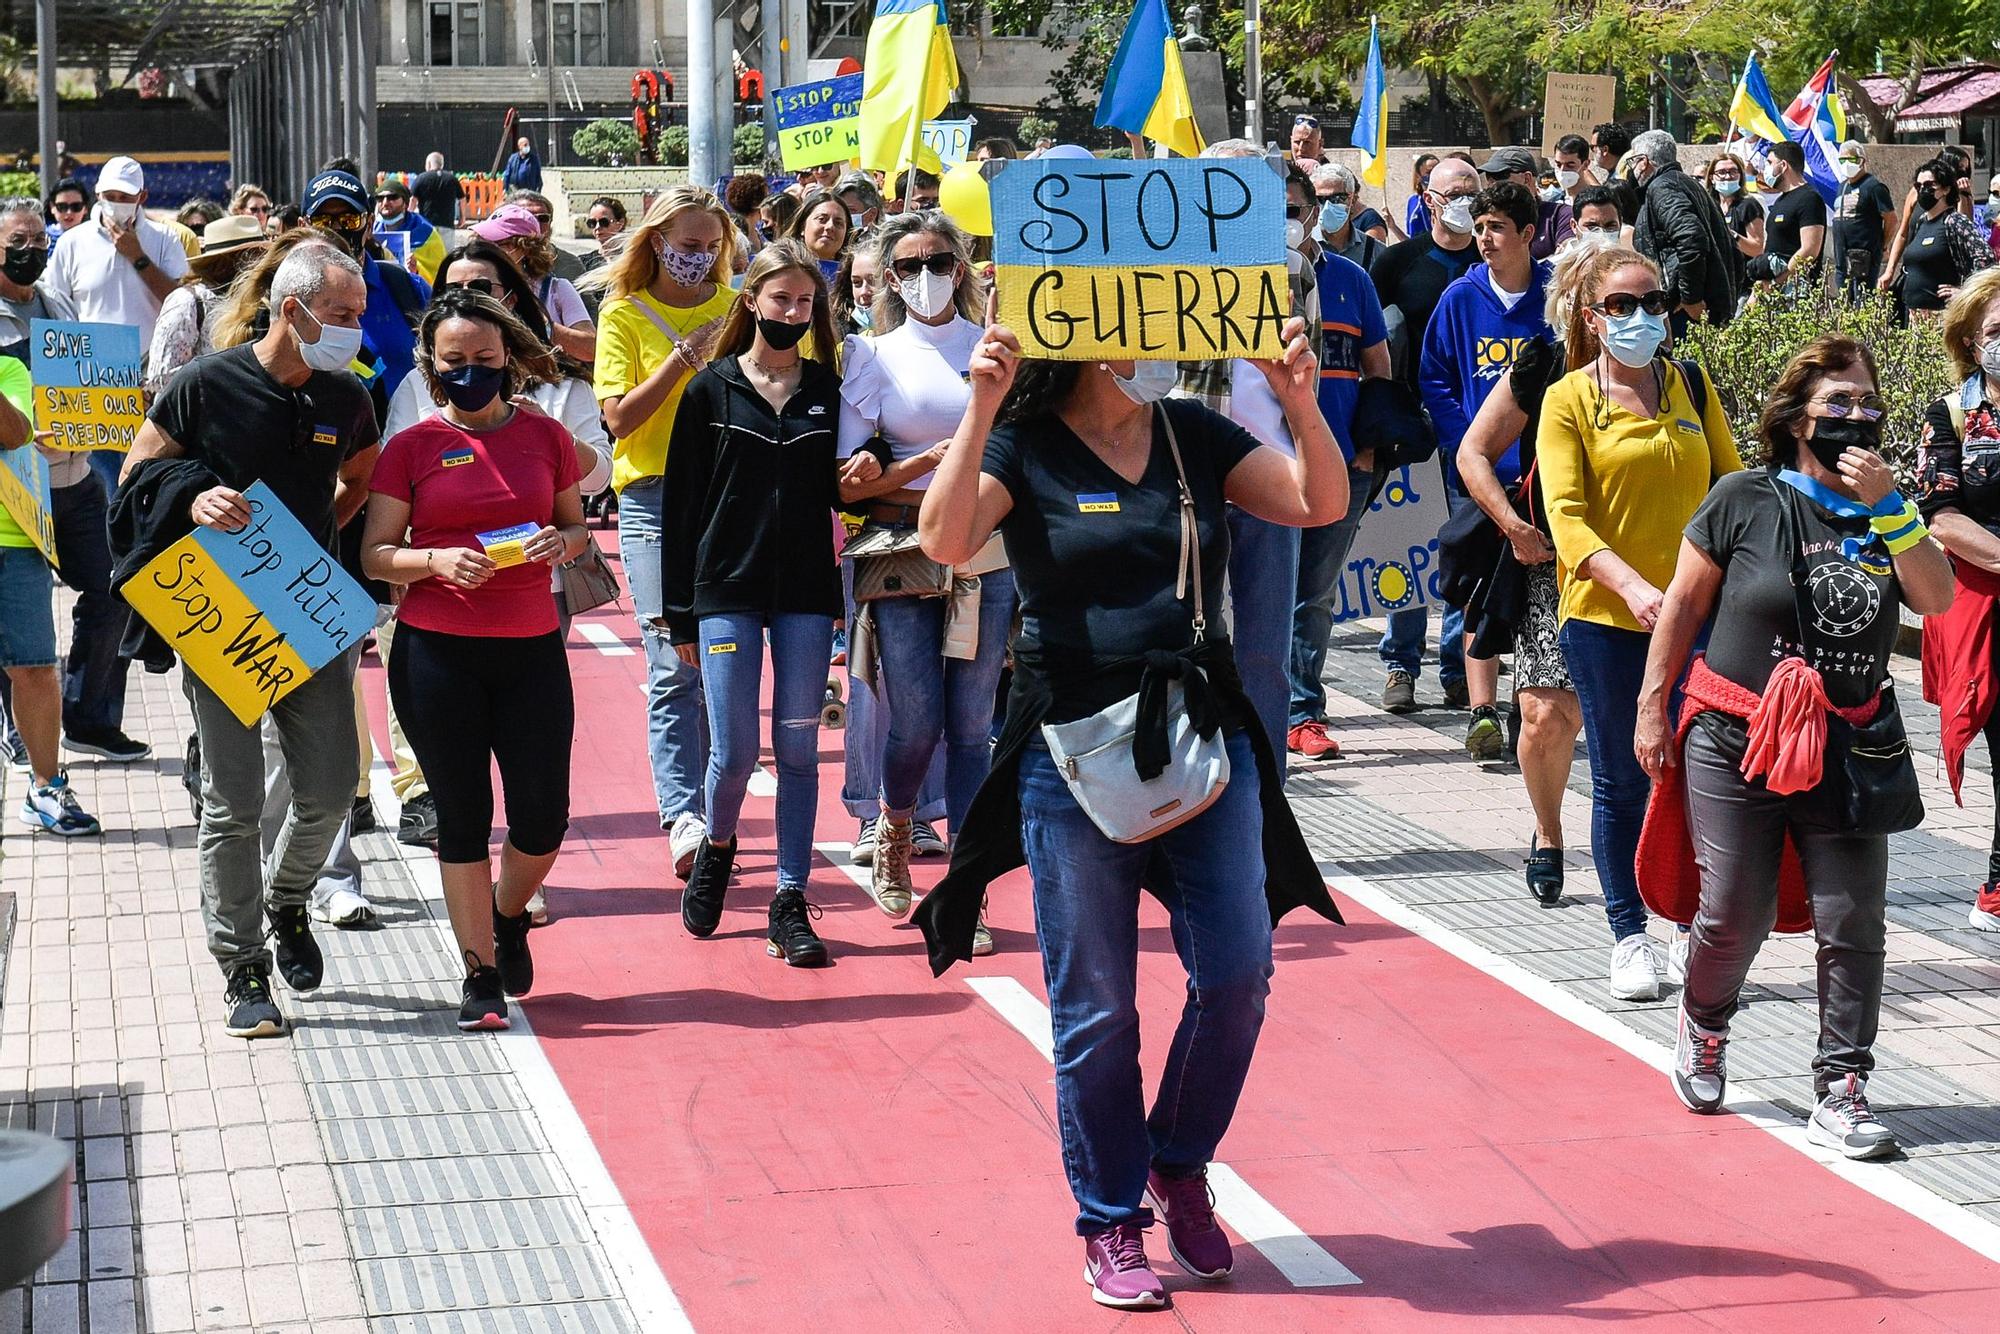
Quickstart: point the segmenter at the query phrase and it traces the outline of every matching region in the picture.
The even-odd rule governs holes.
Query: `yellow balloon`
[[[939,207],[969,233],[980,236],[993,236],[989,188],[978,163],[968,160],[953,167],[941,179],[939,191]]]

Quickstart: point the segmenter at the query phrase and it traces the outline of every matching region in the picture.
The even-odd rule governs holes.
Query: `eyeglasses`
[[[1320,123],[1315,116],[1308,114],[1297,114],[1294,120],[1294,128],[1303,127],[1315,130],[1320,129]]]
[[[1329,205],[1344,205],[1348,203],[1351,196],[1345,192],[1319,196],[1319,202],[1322,207]]]
[[[1877,394],[1869,393],[1858,398],[1845,392],[1835,392],[1822,397],[1816,397],[1808,401],[1824,406],[1829,416],[1842,419],[1858,413],[1862,420],[1871,422],[1878,421],[1886,414],[1887,402]]]
[[[80,202],[55,202],[50,205],[51,211],[58,214],[81,213],[85,211],[85,205]]]
[[[616,226],[616,220],[609,218],[587,218],[584,223],[589,230],[596,231]]]
[[[1621,230],[1620,224],[1612,223],[1593,223],[1591,224],[1582,224],[1578,230],[1589,233],[1605,235],[1617,235]]]
[[[894,259],[891,266],[898,276],[904,278],[913,278],[925,271],[939,276],[951,274],[957,263],[957,257],[952,251],[942,251],[926,256],[911,256]]]
[[[292,446],[294,452],[303,451],[311,447],[318,432],[314,398],[303,389],[291,389],[295,418]]]
[[[535,218],[539,226],[545,229],[551,227],[553,215],[529,210],[531,216]]]
[[[1587,307],[1613,318],[1626,318],[1642,308],[1647,314],[1658,316],[1666,314],[1673,304],[1670,296],[1664,290],[1654,289],[1642,295],[1626,293],[1614,293]]]
[[[461,281],[442,284],[440,290],[464,289],[490,297],[497,297],[501,294],[493,280],[486,278],[475,278]]]
[[[338,215],[317,215],[310,220],[312,225],[321,229],[339,232],[350,236],[368,230],[371,220],[365,215],[354,212]]]

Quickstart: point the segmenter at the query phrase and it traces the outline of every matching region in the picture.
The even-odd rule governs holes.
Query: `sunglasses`
[[[1316,117],[1308,114],[1300,114],[1295,116],[1294,127],[1304,127],[1316,130],[1320,128],[1320,123]]]
[[[891,266],[900,278],[913,278],[927,270],[932,274],[941,276],[950,274],[956,266],[957,258],[953,252],[946,251],[924,256],[912,256],[894,259]]]
[[[295,425],[292,442],[293,452],[302,452],[312,447],[317,431],[315,401],[309,393],[302,389],[293,389],[291,393],[295,414]]]
[[[493,280],[486,278],[475,278],[467,280],[442,284],[440,290],[460,288],[490,297],[498,297],[502,295]]]
[[[80,202],[57,202],[50,205],[51,211],[58,214],[79,213],[85,211],[85,205]]]
[[[1285,216],[1288,221],[1301,219],[1316,207],[1318,203],[1311,205],[1288,204],[1285,209]]]
[[[329,215],[314,216],[311,220],[312,225],[323,230],[334,231],[349,235],[361,233],[370,227],[370,220],[365,214],[349,213],[337,216]]]
[[[1835,392],[1824,397],[1811,400],[1824,406],[1831,417],[1844,419],[1857,413],[1862,420],[1872,422],[1881,420],[1886,412],[1886,401],[1877,394],[1869,393],[1857,398],[1844,392]]]
[[[261,205],[245,205],[245,212],[252,215],[263,216],[269,215],[272,211],[272,207],[268,203]]]
[[[613,227],[617,225],[615,219],[607,218],[587,218],[584,223],[589,230],[596,231]]]
[[[1613,318],[1626,318],[1641,308],[1648,314],[1657,316],[1667,314],[1673,302],[1664,290],[1654,289],[1641,296],[1628,293],[1614,293],[1587,307]]]

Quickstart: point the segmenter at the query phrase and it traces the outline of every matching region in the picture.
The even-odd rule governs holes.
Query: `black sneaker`
[[[532,925],[532,914],[526,911],[512,918],[502,915],[496,901],[492,914],[494,937],[494,964],[502,979],[505,993],[515,996],[525,996],[531,992],[534,980],[534,966],[528,943],[528,935]]]
[[[286,1030],[285,1019],[272,998],[267,969],[257,966],[244,966],[229,975],[225,996],[225,1032],[232,1037],[249,1038],[282,1036]]]
[[[469,969],[463,985],[462,1001],[457,1022],[461,1031],[504,1031],[511,1027],[500,974],[498,968],[479,964],[475,956],[468,951],[464,956]]]
[[[1499,759],[1504,752],[1505,742],[1504,730],[1496,708],[1489,705],[1472,708],[1464,749],[1474,760],[1483,762]]]
[[[349,834],[355,835],[375,831],[378,827],[378,821],[370,797],[357,795],[351,808]]]
[[[770,906],[767,951],[771,957],[783,959],[789,966],[812,967],[824,965],[828,960],[828,950],[812,928],[809,919],[821,917],[821,908],[807,901],[800,890],[788,890],[777,893]]]
[[[684,926],[691,935],[701,938],[711,936],[719,924],[724,899],[732,871],[737,844],[733,837],[727,845],[717,845],[704,838],[698,850],[688,883],[683,892],[681,908]]]
[[[1540,847],[1535,837],[1531,835],[1531,848],[1526,862],[1525,875],[1527,886],[1539,904],[1546,908],[1559,907],[1563,894],[1565,869],[1562,850]]]
[[[153,749],[147,744],[130,737],[115,727],[99,730],[79,731],[65,731],[62,737],[63,748],[68,751],[96,756],[114,763],[130,763],[150,758]]]
[[[322,952],[311,934],[309,908],[302,906],[267,909],[277,968],[289,987],[296,992],[310,992],[319,986],[323,976],[324,962]]]
[[[435,848],[438,836],[437,812],[434,799],[428,792],[404,803],[398,829],[398,841],[405,846]]]

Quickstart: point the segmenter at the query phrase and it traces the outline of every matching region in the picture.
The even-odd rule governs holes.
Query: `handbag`
[[[1912,830],[1922,823],[1925,813],[1905,726],[1892,682],[1885,682],[1876,695],[1876,713],[1866,725],[1855,726],[1836,714],[1829,714],[1825,758],[1826,770],[1841,784],[1838,809],[1845,832],[1880,836]],[[1808,585],[1793,506],[1798,503],[1791,487],[1771,477],[1766,480],[1779,495],[1781,540],[1791,549],[1794,608],[1801,650],[1805,645],[1804,602]]]
[[[617,578],[600,548],[593,541],[574,559],[559,564],[557,568],[561,594],[566,610],[571,617],[576,617],[618,600],[621,592]]]
[[[951,568],[929,558],[920,548],[917,528],[870,522],[842,548],[842,558],[854,561],[854,599],[856,604],[896,597],[946,597],[952,593],[953,577]]]
[[[1166,682],[1164,695],[1167,741],[1164,767],[1150,779],[1142,775],[1137,747],[1148,685],[1095,714],[1068,723],[1042,723],[1041,731],[1056,766],[1080,808],[1109,840],[1125,844],[1147,841],[1191,820],[1215,802],[1231,778],[1225,736],[1209,708],[1198,721],[1189,711],[1189,685],[1178,679]],[[1192,595],[1192,638],[1196,646],[1204,641],[1206,624],[1200,565],[1199,536],[1194,504],[1170,415],[1158,408],[1176,470],[1180,504],[1181,546],[1175,596]],[[1207,703],[1207,680],[1203,669],[1181,658],[1182,670]]]

